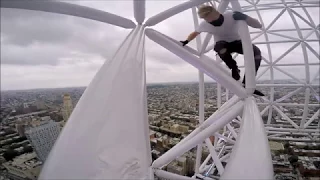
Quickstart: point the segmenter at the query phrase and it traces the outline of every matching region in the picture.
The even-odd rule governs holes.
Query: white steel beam
[[[303,113],[302,118],[300,125],[300,128],[304,128],[304,127],[306,120],[307,117],[309,113],[309,109],[308,107],[310,99],[310,88],[306,88],[305,95],[305,104]]]
[[[219,174],[222,175],[224,171],[224,169],[220,160],[211,142],[209,138],[208,137],[205,141],[206,144],[208,148],[214,163],[217,167]]]
[[[190,0],[186,2],[184,2],[182,3],[164,11],[163,11],[160,13],[149,18],[145,23],[146,26],[153,26],[173,16],[186,10],[191,8],[209,1],[210,0]]]
[[[269,127],[265,127],[266,130],[273,131],[289,132],[307,132],[312,133],[312,132],[316,133],[320,133],[320,129],[303,129],[299,128],[301,129],[287,128],[281,128]]]
[[[277,109],[279,108],[274,105],[271,106],[286,120],[294,127],[298,129],[300,127],[294,122],[285,114],[279,109]]]
[[[199,124],[202,124],[204,120],[204,80],[204,74],[200,71],[198,71],[199,77]],[[195,174],[198,174],[200,166],[202,154],[202,143],[201,143],[197,145],[196,157],[195,170]],[[196,11],[196,7],[193,7],[192,10],[193,19],[194,23],[194,28],[196,29],[199,25],[199,24]],[[201,45],[201,36],[198,36],[196,37],[197,49],[200,55]]]
[[[133,0],[134,16],[136,20],[140,25],[144,22],[145,18],[145,4],[146,4],[145,0]]]
[[[54,1],[42,1],[32,0],[34,1],[26,0],[19,0],[21,1],[13,0],[0,0],[1,8],[11,8],[32,10],[55,13],[69,15],[93,20],[114,25],[129,29],[135,28],[136,26],[134,22],[130,20],[120,16],[103,11],[96,9],[92,8],[64,2]]]
[[[305,142],[320,142],[320,139],[317,140],[313,139],[307,139],[297,138],[283,137],[284,138],[280,137],[268,137],[269,140],[273,140],[286,141],[290,141]]]
[[[304,128],[307,128],[315,119],[319,119],[317,120],[320,121],[319,118],[320,113],[320,109],[318,109],[318,111],[304,124]]]

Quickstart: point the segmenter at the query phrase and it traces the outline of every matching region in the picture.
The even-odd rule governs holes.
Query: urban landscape
[[[60,133],[67,122],[74,108],[85,90],[85,87],[77,87],[73,88],[45,89],[1,91],[0,162],[0,180],[18,180],[23,179],[32,180],[37,179],[43,165]],[[169,84],[151,84],[147,85],[148,101],[148,113],[152,159],[156,159],[178,143],[198,126],[199,116],[199,83],[171,83]],[[296,180],[305,179],[320,180],[320,133],[296,133],[285,135],[296,139],[311,135],[313,140],[290,141],[275,137],[269,138],[269,142],[276,179]],[[192,176],[194,172],[196,157],[196,147],[166,166],[164,170],[181,175]],[[204,106],[206,119],[218,109],[217,83],[205,83],[205,102]],[[295,122],[301,121],[304,106],[288,106],[280,110]],[[270,122],[276,127],[289,127],[289,124],[281,113],[274,111]],[[297,89],[296,87],[274,87],[274,99],[278,99]],[[287,102],[301,104],[305,104],[305,92],[302,91],[281,102]],[[319,106],[309,106],[308,120],[318,111]],[[222,104],[232,97],[232,93],[228,94],[222,87]],[[309,124],[310,128],[319,129],[319,116]],[[217,170],[208,169],[206,173],[213,179],[217,178]],[[259,87],[259,89],[269,97],[270,87]],[[256,97],[261,111],[265,108],[262,98]],[[320,104],[316,97],[311,96],[308,104]],[[209,154],[209,150],[204,148],[202,154],[202,163]],[[261,116],[266,124],[268,120],[268,112]],[[209,138],[214,145],[215,136]],[[319,86],[314,90],[319,94]],[[225,166],[226,160],[221,163]]]

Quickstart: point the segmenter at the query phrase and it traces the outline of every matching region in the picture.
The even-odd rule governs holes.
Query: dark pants
[[[216,42],[214,49],[218,54],[220,57],[230,69],[238,69],[237,63],[236,62],[232,57],[231,53],[236,53],[243,54],[242,44],[240,40],[235,41],[229,42],[224,41],[220,41]],[[254,55],[255,64],[256,74],[260,66],[262,58],[261,56],[261,52],[259,48],[257,46],[253,45],[253,49]],[[243,83],[244,85],[245,83],[245,78],[244,76]]]

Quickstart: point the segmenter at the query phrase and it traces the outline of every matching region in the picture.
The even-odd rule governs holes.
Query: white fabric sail
[[[144,44],[144,30],[139,26],[132,31],[110,61],[104,64],[85,91],[58,139],[48,158],[40,175],[40,179],[139,179],[148,178],[151,161],[151,154],[149,140],[146,98],[145,75]]]
[[[243,112],[243,117],[241,121],[241,127],[239,135],[227,165],[224,172],[221,177],[222,180],[235,179],[255,179],[253,180],[262,179],[273,179],[273,168],[270,149],[268,141],[262,119],[259,110],[253,97],[249,97],[245,100],[245,104]]]

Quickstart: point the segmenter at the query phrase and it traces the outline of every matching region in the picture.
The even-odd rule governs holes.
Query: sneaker
[[[262,91],[256,90],[252,93],[259,96],[266,96],[261,92]],[[245,84],[242,84],[244,88],[245,88]]]
[[[232,69],[232,77],[236,80],[238,81],[240,78],[240,73],[239,75],[240,71],[239,69]]]
[[[265,96],[261,91],[257,90],[255,90],[253,94],[260,96]]]

